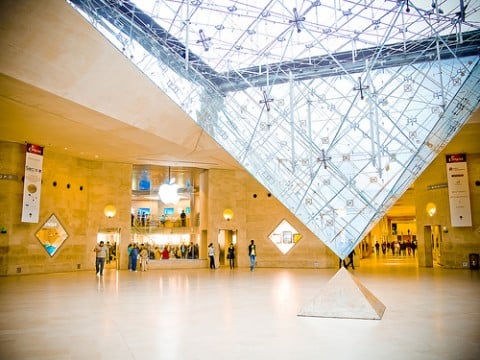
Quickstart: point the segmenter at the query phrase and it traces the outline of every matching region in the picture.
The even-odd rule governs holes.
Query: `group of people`
[[[164,245],[162,250],[157,246],[153,252],[147,245],[130,244],[127,248],[129,262],[128,263],[128,270],[133,271],[137,271],[137,264],[140,263],[140,271],[147,271],[148,259],[169,259],[171,256],[179,259],[199,259],[199,250],[198,245],[192,242],[188,245],[184,244],[177,246]],[[384,254],[391,250],[393,255],[411,255],[415,256],[417,245],[416,240],[400,241],[385,242],[384,240],[380,245],[377,240],[374,245],[375,251],[377,255],[381,252]],[[112,258],[110,247],[102,241],[95,247],[96,257],[96,271],[97,275],[103,276],[104,266]],[[248,254],[250,262],[250,270],[253,271],[256,265],[256,258],[257,252],[254,240],[250,240],[248,247]],[[355,269],[354,262],[355,250],[352,250],[348,256],[348,260],[339,258],[339,268],[343,267]],[[227,250],[227,257],[230,269],[235,268],[235,246],[231,242]],[[210,269],[215,269],[215,250],[212,242],[210,243],[207,251],[209,259],[209,265]]]
[[[137,271],[137,266],[140,262],[140,271],[147,271],[148,260],[152,258],[150,254],[153,254],[153,259],[169,259],[170,253],[168,246],[164,246],[162,251],[156,246],[154,253],[144,244],[139,245],[134,243],[128,245],[127,249],[128,259],[128,271]],[[109,256],[109,251],[103,240],[93,249],[96,253],[96,271],[97,275],[103,276],[103,273],[106,260]],[[198,258],[198,245],[191,242],[188,246],[183,244],[175,248],[175,252],[179,258]],[[250,261],[250,270],[253,271],[256,264],[256,247],[254,240],[250,240],[248,248],[248,253]],[[231,242],[227,250],[227,257],[230,269],[235,268],[235,246]],[[211,269],[215,269],[215,252],[213,243],[210,243],[208,247],[209,265]]]
[[[151,221],[151,215],[145,212],[143,212],[136,215],[138,216],[135,216],[132,212],[131,217],[131,226],[141,226],[146,227],[144,226],[149,226]]]
[[[378,256],[380,253],[380,248],[383,255],[387,255],[390,250],[392,255],[407,256],[413,255],[414,257],[417,247],[417,243],[416,239],[412,240],[409,239],[405,240],[396,240],[391,242],[383,241],[381,245],[377,240],[374,245],[375,249],[375,252]]]
[[[234,269],[235,265],[235,246],[231,242],[229,246],[227,249],[227,259],[229,262],[229,267],[230,269]],[[215,260],[215,250],[213,244],[214,243],[210,243],[208,247],[209,265],[210,269],[216,269]]]
[[[127,247],[128,261],[128,271],[137,271],[138,262],[140,262],[140,271],[146,271],[149,257],[149,253],[146,246],[143,244],[140,245],[136,244],[131,244]]]
[[[156,246],[153,251],[150,251],[150,259],[160,260],[160,259],[164,260],[172,258],[179,259],[199,259],[199,249],[198,244],[194,244],[191,242],[190,244],[172,245],[167,244],[162,246]]]
[[[250,240],[250,243],[248,247],[248,253],[250,260],[250,270],[253,271],[256,264],[256,246],[254,240]],[[227,250],[227,258],[229,261],[229,265],[230,269],[234,269],[235,265],[235,246],[231,242]],[[216,269],[215,260],[215,250],[213,244],[214,243],[210,243],[208,247],[209,265],[210,269]]]

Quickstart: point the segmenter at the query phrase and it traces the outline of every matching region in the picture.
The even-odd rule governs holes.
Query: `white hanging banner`
[[[22,218],[22,222],[31,223],[39,223],[40,200],[42,176],[43,156],[43,147],[32,144],[27,144],[26,153],[23,199]]]
[[[454,154],[446,156],[449,199],[450,208],[451,224],[454,227],[468,227],[472,226],[472,222],[470,201],[468,175],[466,158],[466,154]]]

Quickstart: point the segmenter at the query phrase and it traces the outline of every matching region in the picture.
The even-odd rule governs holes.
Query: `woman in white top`
[[[215,269],[214,252],[214,250],[213,243],[210,243],[208,247],[208,254],[210,261],[210,269]]]

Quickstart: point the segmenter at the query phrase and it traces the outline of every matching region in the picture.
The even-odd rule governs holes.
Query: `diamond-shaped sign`
[[[36,233],[35,235],[49,255],[52,257],[61,246],[68,237],[67,232],[54,214],[52,214],[48,219]]]
[[[302,236],[288,221],[283,220],[272,232],[269,236],[269,238],[277,247],[283,254],[287,253],[301,240]]]

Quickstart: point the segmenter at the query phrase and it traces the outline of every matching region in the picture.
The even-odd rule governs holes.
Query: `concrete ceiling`
[[[241,168],[235,160],[221,148],[174,103],[109,44],[63,1],[47,1],[5,0],[0,3],[0,118],[0,141],[23,143],[29,142],[45,146],[45,153],[52,151],[92,160],[182,167],[235,169]],[[478,110],[470,121],[471,126],[466,126],[448,147],[464,152],[479,153],[478,143],[480,119]],[[389,213],[390,217],[415,217],[413,190],[408,190]]]
[[[27,142],[45,146],[45,152],[58,152],[85,159],[138,164],[148,164],[180,167],[215,168],[239,168],[234,159],[216,144],[213,140],[191,121],[187,126],[178,125],[178,119],[186,115],[172,103],[163,106],[170,106],[171,116],[160,120],[165,123],[170,123],[171,132],[185,132],[185,138],[181,137],[179,141],[155,134],[146,129],[139,128],[86,107],[0,73],[0,140],[10,142],[23,143]]]
[[[153,83],[115,49],[64,1],[1,1],[0,6],[0,112],[0,140],[20,143],[29,142],[45,146],[45,151],[65,152],[73,156],[87,159],[142,164],[207,168],[240,168],[236,161],[228,154]]]

